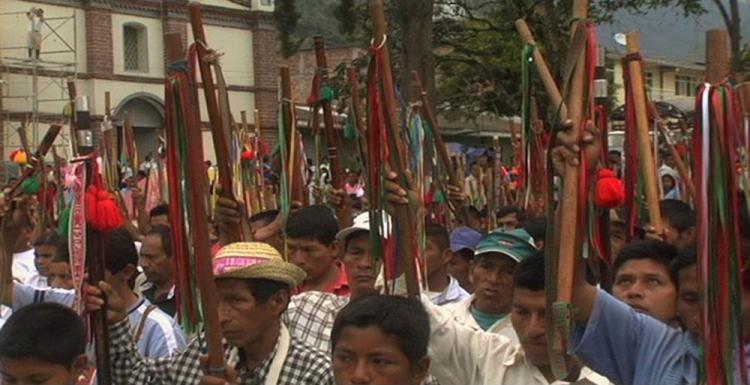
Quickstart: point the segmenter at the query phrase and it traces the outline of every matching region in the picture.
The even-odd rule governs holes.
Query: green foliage
[[[281,42],[282,55],[285,57],[289,57],[298,49],[301,44],[300,40],[295,41],[292,37],[296,29],[298,21],[300,16],[296,9],[296,0],[275,0],[274,18]]]
[[[616,11],[623,10],[644,14],[650,10],[667,7],[673,7],[682,10],[685,16],[704,14],[707,10],[703,7],[701,0],[600,0],[596,2],[597,10],[597,15],[601,21],[610,21]]]

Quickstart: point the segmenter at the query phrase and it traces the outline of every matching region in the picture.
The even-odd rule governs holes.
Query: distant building
[[[0,5],[0,115],[3,130],[0,136],[0,154],[5,162],[8,153],[19,146],[18,137],[15,133],[22,121],[38,115],[37,132],[29,129],[29,138],[41,139],[50,123],[61,121],[67,101],[66,80],[74,78],[78,95],[88,95],[91,115],[96,128],[105,115],[104,96],[107,91],[111,93],[112,115],[121,122],[126,110],[133,115],[137,148],[141,158],[155,149],[157,136],[164,127],[165,34],[180,33],[185,46],[193,40],[188,19],[188,0],[1,0]],[[280,61],[276,29],[272,19],[273,0],[201,0],[206,34],[210,47],[223,54],[220,60],[229,89],[231,109],[236,118],[244,109],[253,124],[253,109],[259,109],[262,122],[270,141],[274,143],[277,116],[278,68]],[[28,56],[27,32],[31,25],[26,13],[33,7],[43,9],[46,22],[42,29],[43,38],[40,60],[35,64]],[[210,132],[204,132],[204,152],[207,159],[215,160]],[[57,140],[58,152],[66,155],[67,127],[65,137]],[[201,94],[201,118],[206,123],[208,119]],[[38,90],[35,108],[34,86]],[[37,73],[35,85],[33,72]]]

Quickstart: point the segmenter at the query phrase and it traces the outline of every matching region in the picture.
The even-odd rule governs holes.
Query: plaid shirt
[[[289,329],[290,334],[310,346],[326,353],[331,354],[331,333],[336,316],[340,310],[349,303],[349,297],[343,297],[330,293],[314,291],[307,291],[292,297],[287,310],[283,315],[283,319]]]
[[[113,385],[199,385],[203,374],[199,358],[207,350],[202,334],[192,340],[187,349],[169,357],[155,360],[145,358],[139,354],[130,334],[128,320],[124,320],[110,327],[110,350]],[[279,377],[278,385],[312,384],[317,385],[333,385],[330,357],[308,346],[291,335],[287,357]],[[237,385],[263,385],[278,345],[264,361],[253,370],[248,370],[240,359],[241,353],[238,348],[231,346],[224,342],[225,362],[237,368]]]

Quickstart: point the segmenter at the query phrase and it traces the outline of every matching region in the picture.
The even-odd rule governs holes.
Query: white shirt
[[[439,306],[446,306],[463,301],[470,296],[460,285],[456,279],[449,275],[450,280],[449,284],[443,291],[439,292],[428,291],[426,293],[433,303]]]
[[[470,309],[475,297],[474,293],[460,302],[452,304],[446,306],[446,308],[453,317],[455,321],[474,330],[479,331],[483,330],[471,313]],[[510,316],[508,315],[499,320],[486,331],[489,333],[493,333],[502,335],[508,338],[515,343],[519,343],[518,338],[514,330],[510,321]]]
[[[14,281],[24,283],[34,279],[34,277],[39,275],[34,262],[35,258],[35,251],[32,247],[31,249],[13,254],[12,273],[13,279]],[[5,323],[12,313],[11,308],[3,305],[0,308],[0,328]]]
[[[422,302],[430,317],[430,339],[428,352],[432,362],[429,369],[441,385],[463,385],[467,384],[480,385],[550,385],[539,369],[527,361],[521,346],[502,335],[475,330],[456,322],[450,312],[443,308],[434,305],[423,295]],[[575,385],[600,385],[611,384],[608,380],[584,367],[578,380],[574,382],[554,381],[550,384],[558,385],[568,384]]]
[[[22,283],[36,288],[41,289],[49,288],[48,277],[41,276],[38,272],[29,277]]]

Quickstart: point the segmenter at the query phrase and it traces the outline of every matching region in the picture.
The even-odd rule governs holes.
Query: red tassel
[[[616,177],[613,171],[609,169],[604,168],[599,170],[595,194],[595,203],[597,207],[602,208],[611,209],[619,207],[625,202],[625,194],[624,185],[622,181]]]
[[[112,196],[108,191],[100,189],[94,185],[90,185],[87,189],[85,200],[87,222],[96,230],[105,232],[114,230],[122,226],[124,220],[117,204],[114,200]]]
[[[241,160],[244,161],[251,161],[255,159],[255,155],[254,151],[250,150],[246,150],[241,153]]]

